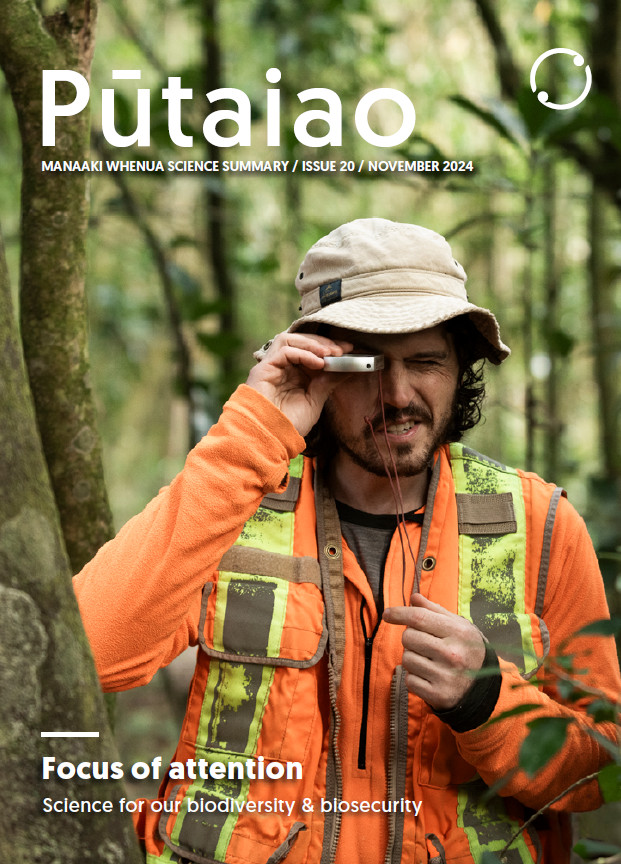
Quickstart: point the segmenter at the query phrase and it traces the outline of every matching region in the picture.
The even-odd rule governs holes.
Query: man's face
[[[454,413],[459,371],[457,357],[450,337],[440,325],[433,328],[415,333],[395,335],[366,334],[335,328],[331,328],[330,337],[353,341],[355,353],[385,354],[385,369],[377,373],[354,373],[334,390],[324,409],[329,428],[340,450],[366,471],[385,477],[384,461],[391,466],[388,443],[400,477],[413,476],[427,469],[437,447],[444,442]],[[381,379],[386,427],[385,432],[379,395],[379,375]],[[374,437],[365,416],[371,421]]]

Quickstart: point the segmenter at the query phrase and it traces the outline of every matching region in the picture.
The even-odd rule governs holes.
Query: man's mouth
[[[392,435],[402,435],[407,433],[415,427],[419,425],[420,421],[409,420],[401,423],[386,424],[386,431]]]

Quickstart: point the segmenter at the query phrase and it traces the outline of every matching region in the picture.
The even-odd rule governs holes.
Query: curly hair
[[[455,442],[461,440],[465,432],[478,424],[482,415],[482,406],[485,396],[484,368],[489,347],[485,339],[467,315],[463,315],[447,321],[444,325],[447,333],[451,335],[456,352],[459,366],[459,383],[455,397],[453,420],[447,432],[447,442]]]
[[[477,425],[482,415],[482,406],[485,396],[484,369],[486,359],[491,347],[467,314],[449,320],[443,323],[446,332],[451,336],[457,357],[459,369],[459,382],[454,401],[452,420],[447,430],[445,443],[460,441],[466,431]],[[336,443],[322,411],[318,421],[305,438],[306,444],[305,454],[309,456],[328,455],[334,453]]]

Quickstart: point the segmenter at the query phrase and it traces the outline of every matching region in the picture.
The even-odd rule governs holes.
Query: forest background
[[[182,467],[186,452],[213,423],[228,393],[245,379],[254,350],[298,315],[293,279],[304,249],[341,222],[370,215],[423,224],[446,235],[469,275],[468,290],[475,303],[495,310],[514,356],[489,374],[485,420],[468,435],[468,444],[502,461],[535,471],[563,486],[586,519],[600,559],[612,612],[621,613],[621,474],[620,405],[621,12],[619,2],[453,0],[413,5],[403,0],[320,0],[298,5],[279,0],[132,0],[93,1],[9,0],[0,8],[0,62],[4,75],[0,105],[0,335],[4,346],[0,379],[0,537],[3,651],[0,744],[12,776],[24,778],[9,793],[0,836],[13,854],[36,835],[44,861],[135,860],[128,823],[107,818],[94,854],[93,839],[70,818],[40,818],[40,755],[51,751],[38,737],[43,728],[97,728],[105,726],[68,579]],[[315,174],[41,174],[41,159],[253,159],[290,160],[430,159],[473,162],[474,171],[416,174],[345,171]],[[182,661],[146,688],[119,696],[113,725],[124,763],[172,755],[183,709],[187,664]],[[245,90],[253,106],[252,146],[222,151],[204,141],[201,129],[209,104],[199,96],[183,111],[183,127],[196,144],[183,150],[171,144],[161,90],[174,75],[198,95],[227,85]],[[530,67],[543,50],[563,46],[583,53],[593,72],[593,87],[584,103],[568,112],[541,107],[529,85]],[[357,134],[352,117],[360,96],[378,86],[404,91],[416,107],[417,125],[409,141],[390,151],[372,147]],[[56,122],[61,133],[53,152],[40,146],[41,69],[76,69],[91,78],[91,110]],[[309,86],[335,89],[344,105],[342,147],[303,147],[292,132],[302,108],[295,95]],[[111,149],[101,135],[100,90],[114,86],[117,131],[130,135],[136,127],[136,86],[151,89],[151,146]],[[557,103],[571,101],[584,87],[584,71],[563,54],[540,67],[538,81]],[[266,147],[266,69],[281,70],[281,146]],[[58,759],[102,758],[116,747],[108,731],[97,744],[57,744]],[[583,831],[610,842],[619,831],[618,814],[585,817]],[[371,124],[389,135],[401,120],[385,103],[371,114]],[[111,69],[141,69],[141,82],[112,82]],[[153,793],[144,783],[131,790],[136,795]],[[313,135],[325,134],[323,121],[314,121]]]

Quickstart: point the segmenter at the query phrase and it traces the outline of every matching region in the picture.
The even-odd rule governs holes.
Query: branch
[[[133,43],[139,48],[145,58],[158,73],[162,75],[166,75],[167,69],[165,63],[157,56],[153,48],[144,38],[142,24],[132,17],[122,0],[112,3],[112,8],[120,23]]]
[[[168,321],[177,353],[177,377],[181,392],[188,404],[190,417],[189,440],[190,450],[197,441],[195,422],[197,411],[193,394],[191,352],[183,331],[182,317],[176,297],[166,253],[162,244],[143,213],[123,174],[119,172],[112,172],[112,177],[120,193],[126,211],[143,235],[147,246],[150,250],[163,292]],[[93,138],[96,149],[105,158],[106,154],[100,137],[94,135]]]
[[[493,0],[474,0],[475,5],[489,36],[495,52],[495,63],[500,82],[502,96],[508,99],[515,99],[520,89],[521,73],[514,61],[513,56],[498,18]]]
[[[579,786],[598,777],[599,771],[590,774],[576,781],[560,793],[536,812],[525,822],[519,828],[500,852],[499,855],[501,859],[504,853],[508,851],[513,843],[528,826],[553,805],[567,794]]]

